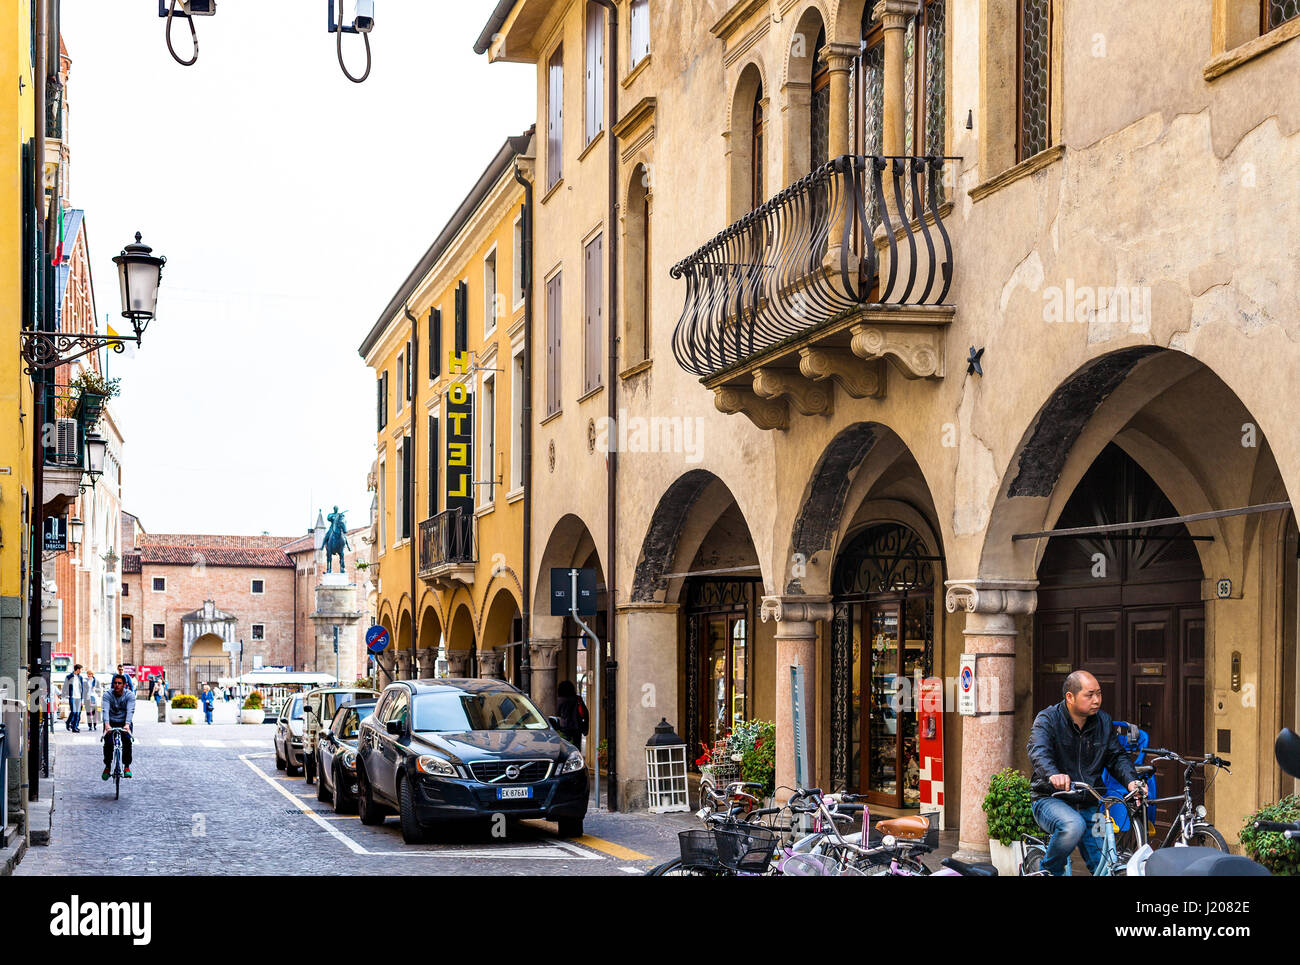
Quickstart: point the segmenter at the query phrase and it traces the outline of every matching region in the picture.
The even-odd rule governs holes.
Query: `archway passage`
[[[1200,597],[1203,572],[1195,541],[1186,526],[1180,523],[1156,528],[1050,539],[1038,570],[1038,608],[1035,618],[1033,678],[1034,708],[1044,708],[1062,699],[1062,683],[1073,669],[1087,669],[1101,683],[1105,710],[1117,721],[1135,723],[1149,734],[1152,745],[1172,748],[1187,757],[1205,754],[1205,606]],[[1107,444],[1080,481],[1058,518],[1057,529],[1175,517],[1177,510],[1148,474],[1119,446]],[[1164,763],[1156,775],[1164,794],[1173,794],[1181,778],[1181,769]],[[1159,818],[1167,822],[1177,808],[1162,804]]]
[[[450,621],[446,641],[446,652],[449,665],[449,677],[476,677],[475,656],[476,644],[473,618],[469,605],[461,602],[456,608]]]
[[[191,693],[197,693],[205,682],[215,689],[220,678],[230,676],[231,670],[229,654],[223,650],[222,638],[214,634],[206,634],[195,641],[190,650],[190,679],[187,683]]]
[[[524,667],[522,637],[522,622],[517,601],[509,589],[503,587],[495,592],[483,623],[482,636],[479,647],[480,659],[480,673],[484,676],[498,676],[525,691],[529,688],[523,678]]]

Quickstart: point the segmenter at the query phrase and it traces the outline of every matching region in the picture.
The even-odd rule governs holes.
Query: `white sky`
[[[489,63],[471,49],[494,4],[491,0],[377,0],[371,76],[358,86],[341,75],[322,0],[220,0],[216,17],[195,19],[201,47],[197,66],[183,68],[168,55],[155,0],[62,0],[62,31],[72,64],[69,82],[72,205],[85,208],[99,321],[107,314],[124,325],[113,257],[136,232],[166,258],[157,315],[134,359],[111,355],[107,374],[122,377],[122,395],[113,405],[124,436],[123,507],[140,517],[147,531],[294,535],[306,532],[319,508],[339,504],[353,527],[367,522],[370,499],[364,484],[375,453],[375,381],[356,348],[503,141],[532,125],[535,108],[532,66]],[[344,36],[344,58],[357,75],[365,62],[360,36]],[[177,53],[189,56],[189,32],[183,21],[172,26]]]

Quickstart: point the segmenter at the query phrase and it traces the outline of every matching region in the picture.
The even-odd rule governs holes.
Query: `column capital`
[[[829,70],[833,72],[841,71],[848,72],[851,68],[853,62],[859,52],[859,47],[855,44],[835,42],[829,42],[824,45],[820,55]]]
[[[544,670],[556,670],[558,663],[558,655],[560,647],[560,641],[536,640],[529,643],[530,661],[530,666],[533,671]]]
[[[456,677],[463,677],[469,666],[471,653],[465,650],[448,650],[446,653],[446,658],[448,662],[448,670],[449,676]]]
[[[1037,581],[989,579],[946,580],[945,607],[950,614],[960,609],[968,613],[989,614],[1025,615],[1035,613],[1037,598]]]
[[[761,597],[760,618],[764,623],[770,619],[780,623],[801,622],[813,622],[819,620],[830,620],[833,616],[833,607],[828,596],[785,596],[773,595]]]
[[[874,6],[872,12],[873,17],[876,21],[881,23],[884,30],[905,29],[907,18],[917,15],[919,5],[917,0],[880,0]]]

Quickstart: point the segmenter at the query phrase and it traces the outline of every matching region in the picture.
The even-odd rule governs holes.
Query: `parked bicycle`
[[[1195,804],[1192,793],[1192,780],[1198,771],[1204,772],[1210,767],[1230,773],[1229,761],[1210,754],[1195,758],[1184,758],[1175,752],[1161,748],[1147,748],[1147,760],[1165,760],[1174,761],[1185,766],[1183,791],[1181,795],[1155,799],[1154,803],[1181,801],[1181,806],[1159,847],[1167,847],[1173,844],[1188,846],[1213,847],[1228,853],[1229,847],[1223,835],[1206,820],[1207,812],[1205,806]],[[1206,778],[1206,789],[1213,783],[1213,775]]]
[[[762,785],[733,781],[721,793],[711,786],[701,785],[702,807],[696,814],[707,826],[703,829],[682,831],[678,834],[680,855],[648,871],[647,876],[717,876],[760,875],[766,873],[776,853],[782,829],[762,823],[781,813],[782,808],[757,808],[758,799],[745,789],[762,790]]]

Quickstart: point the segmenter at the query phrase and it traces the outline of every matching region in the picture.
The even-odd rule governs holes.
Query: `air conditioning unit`
[[[65,417],[57,419],[56,432],[56,447],[54,462],[59,465],[75,466],[80,464],[80,455],[78,443],[78,423],[75,418]]]

